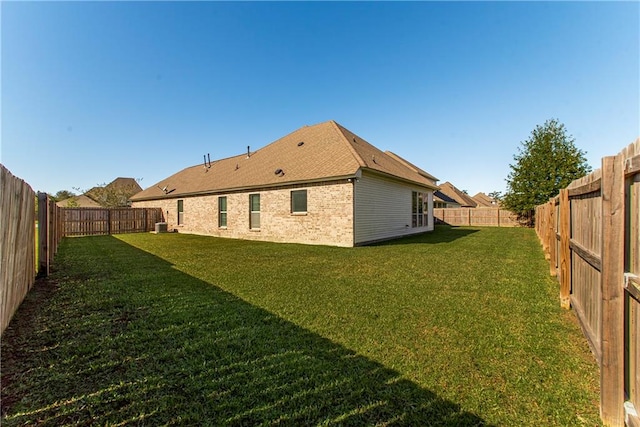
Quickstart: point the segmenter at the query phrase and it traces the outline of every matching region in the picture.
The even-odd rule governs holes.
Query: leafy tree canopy
[[[56,201],[56,202],[68,199],[76,195],[74,192],[67,190],[61,190],[51,197]]]
[[[585,153],[574,145],[575,139],[567,133],[565,126],[556,119],[549,119],[542,125],[537,125],[527,140],[521,143],[518,154],[514,155],[515,164],[510,164],[511,171],[507,179],[507,191],[502,200],[504,207],[522,216],[531,213],[537,205],[544,203],[558,194],[560,189],[567,187],[572,181],[585,175],[592,170],[586,162]]]
[[[104,183],[84,191],[79,188],[74,187],[75,190],[80,192],[104,207],[123,207],[129,205],[128,200],[131,196],[142,190],[139,184],[143,178],[132,179],[134,178],[117,178],[117,179],[108,184]]]

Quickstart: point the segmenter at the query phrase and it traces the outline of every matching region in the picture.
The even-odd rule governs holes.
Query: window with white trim
[[[222,228],[226,228],[227,226],[227,197],[225,196],[220,196],[222,197],[218,197],[218,227]]]
[[[250,214],[250,229],[260,229],[260,194],[249,194]]]
[[[184,224],[184,205],[183,200],[178,200],[177,203],[177,224],[180,225]]]
[[[427,193],[412,191],[412,228],[420,227],[424,227],[428,226],[428,195]]]

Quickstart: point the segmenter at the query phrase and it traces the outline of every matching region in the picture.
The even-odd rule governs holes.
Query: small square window
[[[307,213],[307,190],[296,190],[291,192],[291,213]]]

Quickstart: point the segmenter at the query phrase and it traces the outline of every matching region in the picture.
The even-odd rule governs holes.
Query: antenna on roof
[[[158,185],[157,187],[166,194],[168,194],[168,190],[167,186],[162,187],[162,188]]]

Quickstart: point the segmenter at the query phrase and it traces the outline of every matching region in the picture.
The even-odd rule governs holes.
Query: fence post
[[[56,230],[56,221],[55,210],[56,206],[55,202],[51,199],[47,198],[48,202],[48,207],[47,214],[49,222],[47,233],[48,233],[47,240],[48,247],[47,252],[48,256],[47,275],[49,274],[50,270],[50,266],[53,262],[54,256],[57,250],[57,243],[58,245]]]
[[[39,261],[38,274],[48,276],[49,274],[49,258],[48,251],[49,247],[48,236],[48,226],[49,222],[48,215],[48,210],[49,206],[47,194],[46,193],[38,192],[38,237],[39,245],[38,249],[39,253],[38,257]]]
[[[567,189],[560,189],[560,234],[561,238],[560,247],[560,296],[561,308],[570,309],[571,275],[571,256],[570,247],[571,229],[570,202]]]
[[[602,180],[601,184],[602,200],[602,260],[601,283],[602,294],[601,345],[600,410],[601,418],[605,425],[624,426],[624,390],[625,386],[624,369],[624,281],[625,209],[623,157],[619,155],[602,158]]]

